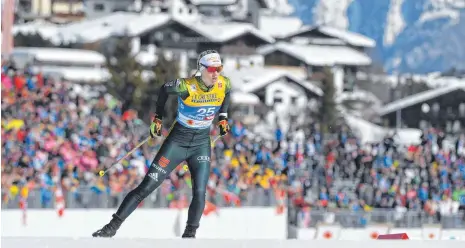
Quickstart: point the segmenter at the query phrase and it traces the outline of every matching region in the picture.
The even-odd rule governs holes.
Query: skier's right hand
[[[152,121],[150,128],[150,135],[153,139],[154,138],[157,136],[161,136],[162,134],[162,122],[161,117],[155,116]]]

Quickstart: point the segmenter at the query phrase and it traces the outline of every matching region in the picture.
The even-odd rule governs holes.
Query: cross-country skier
[[[206,198],[206,189],[210,171],[211,144],[210,129],[216,114],[219,113],[218,124],[221,136],[226,135],[229,131],[227,111],[230,101],[230,94],[231,86],[229,78],[219,75],[223,68],[219,53],[213,50],[206,50],[199,55],[197,72],[201,71],[201,76],[193,76],[189,78],[182,78],[166,83],[161,87],[156,106],[156,114],[150,127],[150,133],[151,137],[161,136],[162,128],[162,119],[167,98],[169,94],[177,95],[178,99],[177,117],[171,127],[168,135],[161,146],[141,184],[129,193],[124,199],[116,213],[112,215],[112,220],[101,229],[93,233],[92,237],[113,237],[123,222],[149,194],[161,185],[163,181],[180,162],[186,161],[192,177],[192,187],[193,197],[189,207],[187,224],[182,238],[194,238],[204,209]]]

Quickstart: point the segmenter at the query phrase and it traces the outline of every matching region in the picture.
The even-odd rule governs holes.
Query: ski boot
[[[112,215],[113,219],[111,221],[102,228],[98,230],[91,235],[94,237],[99,237],[110,238],[114,236],[121,225],[123,221],[115,214]]]
[[[187,225],[184,232],[182,236],[182,238],[194,238],[195,240],[196,231],[198,227],[193,226],[189,225]]]

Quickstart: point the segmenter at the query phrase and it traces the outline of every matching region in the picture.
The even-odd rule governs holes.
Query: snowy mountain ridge
[[[376,40],[378,46],[373,52],[373,57],[379,61],[388,72],[393,73],[397,72],[424,73],[449,70],[453,67],[465,70],[465,0],[329,0],[288,0],[295,8],[294,15],[299,16],[306,25],[328,25],[360,33]]]

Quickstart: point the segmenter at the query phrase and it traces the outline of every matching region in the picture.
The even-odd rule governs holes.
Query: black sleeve
[[[164,116],[165,105],[169,95],[175,95],[180,96],[183,98],[187,97],[188,93],[186,85],[184,80],[182,79],[178,79],[171,81],[167,82],[161,86],[158,93],[158,97],[156,105],[156,114],[160,119]]]
[[[158,98],[156,104],[156,114],[157,118],[162,119],[164,114],[165,105],[169,95],[168,94],[165,86],[163,85],[164,86],[160,87],[158,94]]]
[[[228,109],[230,104],[230,91],[226,92],[223,102],[219,110],[219,113],[221,117],[221,114],[226,113],[226,114],[228,113]]]
[[[222,104],[219,110],[219,120],[227,119],[228,117],[228,110],[230,103],[231,85],[230,79],[227,77],[225,77],[226,87],[225,92],[225,96]]]

